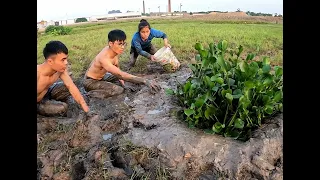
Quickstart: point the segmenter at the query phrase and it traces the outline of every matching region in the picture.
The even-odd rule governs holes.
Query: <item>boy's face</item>
[[[49,66],[50,64],[53,70],[54,68],[54,70],[59,72],[63,72],[67,69],[68,59],[68,55],[67,55],[64,53],[58,53],[58,54],[50,56],[48,59]]]
[[[125,41],[121,41],[117,40],[113,42],[109,42],[109,48],[110,46],[112,50],[118,54],[122,54],[127,44]]]

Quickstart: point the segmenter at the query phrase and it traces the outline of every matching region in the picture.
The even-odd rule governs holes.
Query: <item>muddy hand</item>
[[[85,113],[86,117],[91,117],[98,114],[96,111],[92,110],[88,111],[90,112]]]
[[[138,89],[137,88],[132,86],[126,85],[125,84],[124,89],[129,90],[132,92],[134,92]]]
[[[156,93],[156,92],[160,91],[161,87],[154,81],[147,80],[146,83],[147,81],[147,85],[150,89],[152,93]]]

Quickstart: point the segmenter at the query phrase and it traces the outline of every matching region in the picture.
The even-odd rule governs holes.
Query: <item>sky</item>
[[[115,10],[120,10],[121,12],[134,11],[143,11],[143,0],[79,0],[37,0],[37,21],[46,20],[46,21],[72,19],[82,17],[88,17],[96,15],[105,15],[108,11]],[[233,12],[239,9],[244,12],[248,11],[274,14],[275,13],[283,15],[283,0],[171,0],[171,12],[180,10],[180,2],[181,4],[181,11],[193,12],[202,11],[226,11]],[[166,12],[167,10],[168,0],[144,0],[146,13],[149,13],[149,7],[151,12],[159,12],[158,6],[160,6],[160,12]]]

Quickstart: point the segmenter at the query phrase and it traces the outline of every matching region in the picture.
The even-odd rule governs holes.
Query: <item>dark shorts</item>
[[[71,95],[69,91],[62,81],[55,83],[51,85],[41,101],[37,103],[37,110],[39,114],[44,115],[52,116],[55,115],[60,115],[65,113],[67,105],[63,102],[67,101],[68,97]]]
[[[105,98],[116,95],[121,94],[124,90],[124,89],[121,85],[118,78],[110,73],[106,73],[102,79],[101,80],[97,80],[86,76],[83,82],[83,86],[86,91],[87,91],[89,96],[94,97]]]

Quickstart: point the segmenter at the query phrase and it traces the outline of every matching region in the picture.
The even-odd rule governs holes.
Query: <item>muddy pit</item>
[[[203,180],[226,179],[237,179],[241,180],[254,179],[270,179],[277,180],[283,179],[282,167],[283,157],[282,151],[283,147],[283,122],[281,114],[267,121],[261,128],[254,132],[252,138],[246,142],[225,138],[218,135],[206,134],[201,130],[189,129],[186,124],[176,117],[175,113],[179,108],[171,97],[166,95],[164,89],[169,87],[174,88],[178,81],[183,82],[191,75],[191,71],[184,64],[178,72],[168,74],[159,69],[144,75],[149,78],[155,78],[163,89],[157,94],[151,94],[146,86],[133,85],[139,89],[135,92],[126,91],[123,94],[105,99],[88,98],[89,107],[96,112],[86,117],[75,102],[71,104],[66,117],[45,117],[38,115],[37,122],[39,138],[37,155],[38,179],[73,180],[134,179],[199,179]]]

